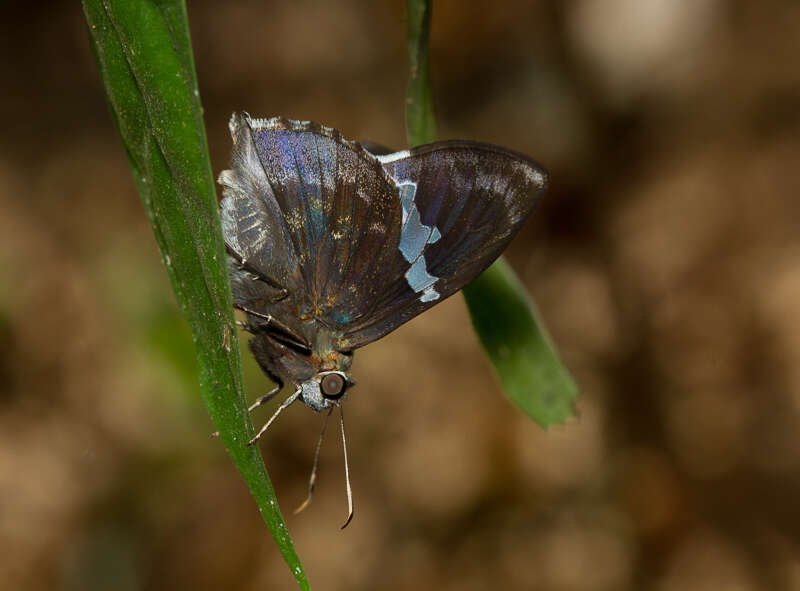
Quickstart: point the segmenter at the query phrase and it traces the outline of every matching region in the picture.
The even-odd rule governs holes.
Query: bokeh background
[[[508,252],[582,388],[578,421],[545,432],[512,407],[501,393],[471,329],[461,296],[454,297],[356,355],[353,371],[359,383],[346,407],[357,517],[345,532],[338,530],[346,509],[340,444],[333,429],[323,450],[316,501],[302,516],[290,513],[304,496],[320,419],[300,406],[286,413],[263,440],[264,455],[313,589],[488,589],[588,591],[800,590],[800,67],[800,3],[777,0],[578,0],[558,2],[436,0],[432,36],[432,64],[441,136],[479,139],[506,145],[539,159],[552,172],[552,191]],[[199,395],[191,338],[174,300],[102,93],[78,1],[5,5],[0,28],[0,589],[141,590],[291,589],[295,586],[245,486],[217,441]],[[404,148],[405,18],[403,1],[195,1],[188,6],[214,171],[225,169],[231,144],[226,123],[232,110],[321,121],[350,136]],[[247,388],[253,398],[271,387],[247,355]]]

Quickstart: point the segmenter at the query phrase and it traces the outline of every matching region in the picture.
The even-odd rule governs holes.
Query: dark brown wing
[[[344,348],[355,348],[376,340],[457,291],[475,278],[499,256],[531,213],[546,189],[549,175],[539,164],[518,153],[499,147],[475,142],[447,141],[432,144],[378,158],[397,185],[403,209],[402,227],[398,247],[408,264],[402,274],[385,275],[380,293],[376,299],[364,303],[365,315],[349,326],[340,343]]]
[[[219,177],[226,190],[222,205],[223,233],[234,262],[231,272],[236,304],[274,317],[301,341],[316,349],[321,332],[331,335],[334,342],[325,344],[346,352],[377,339],[460,289],[496,260],[528,216],[547,186],[547,172],[534,161],[504,148],[473,142],[442,142],[383,156],[374,156],[329,128],[312,123],[234,115],[230,123],[235,145],[232,168]]]
[[[340,336],[346,327],[362,318],[384,283],[384,275],[402,274],[408,266],[398,249],[402,210],[395,183],[379,161],[357,143],[346,140],[334,129],[307,122],[290,121],[282,118],[258,119],[234,114],[230,126],[234,141],[232,167],[219,176],[225,192],[221,207],[224,238],[233,260],[231,274],[236,305],[275,317],[313,346],[321,329]]]

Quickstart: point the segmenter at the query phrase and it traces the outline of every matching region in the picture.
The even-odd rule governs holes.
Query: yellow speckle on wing
[[[296,209],[292,209],[285,217],[287,224],[291,230],[295,232],[299,232],[302,228],[302,214]]]

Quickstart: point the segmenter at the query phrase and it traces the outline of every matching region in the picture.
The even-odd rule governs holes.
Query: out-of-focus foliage
[[[574,415],[573,406],[577,391],[576,384],[560,360],[540,320],[536,316],[524,287],[505,259],[501,258],[463,290],[475,330],[504,387],[506,395],[539,424],[546,427],[561,422]],[[429,41],[432,3],[428,0],[407,0],[408,12],[408,31],[409,79],[406,103],[406,122],[409,142],[412,146],[434,142],[437,138],[429,62]]]
[[[315,504],[287,521],[311,581],[330,589],[443,589],[488,588],[593,591],[779,591],[799,589],[800,405],[800,236],[800,191],[799,6],[794,2],[603,0],[488,4],[440,0],[432,25],[431,52],[439,134],[504,144],[544,162],[554,179],[548,196],[507,253],[581,386],[578,422],[544,432],[502,398],[459,298],[450,299],[356,354],[347,408],[348,446],[358,516],[343,533],[338,529],[346,506],[340,448],[332,436],[323,447]],[[159,256],[102,93],[83,18],[73,2],[14,3],[0,21],[3,132],[0,143],[0,400],[0,580],[11,589],[287,589],[295,584],[222,445],[206,437],[213,428],[184,366],[194,355],[185,331],[167,339],[164,332],[182,322],[166,273],[151,262]],[[406,93],[405,4],[379,2],[281,3],[225,3],[196,0],[189,16],[214,173],[226,168],[231,151],[227,122],[232,110],[325,121],[350,136],[401,147],[407,139],[397,109]],[[292,408],[261,445],[282,505],[303,500],[320,424],[312,413]],[[246,392],[261,395],[271,386],[248,356],[243,359]]]

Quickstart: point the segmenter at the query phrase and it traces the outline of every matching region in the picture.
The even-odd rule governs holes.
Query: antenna
[[[314,491],[321,448],[329,418],[333,411],[334,406],[331,406],[329,412],[324,416],[322,427],[316,448],[311,475],[309,480],[308,493],[307,497],[303,503],[295,509],[294,514],[298,514],[306,508],[311,503]]]
[[[348,505],[348,515],[344,523],[340,529],[343,529],[348,526],[353,517],[354,512],[353,509],[353,505],[352,490],[350,481],[346,442],[343,413],[343,405],[339,404],[340,412],[340,419],[345,467],[346,485]]]

